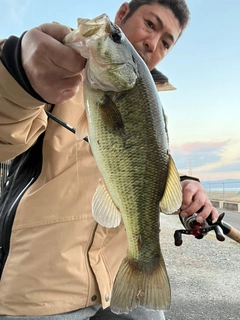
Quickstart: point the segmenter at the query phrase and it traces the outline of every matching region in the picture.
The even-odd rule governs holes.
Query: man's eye
[[[162,42],[165,49],[166,47],[167,51],[170,47],[169,44],[165,41],[164,40]]]
[[[151,28],[154,29],[154,25],[150,20],[146,20],[147,25]]]

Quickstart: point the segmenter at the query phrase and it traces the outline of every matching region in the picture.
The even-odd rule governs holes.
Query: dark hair
[[[140,7],[144,5],[148,5],[153,3],[157,3],[168,8],[169,9],[173,12],[175,16],[178,20],[182,30],[183,31],[186,27],[189,21],[190,17],[190,13],[187,5],[185,0],[131,0],[129,3],[129,10],[130,10],[128,14],[125,18],[125,22],[129,17],[131,17],[136,10]]]

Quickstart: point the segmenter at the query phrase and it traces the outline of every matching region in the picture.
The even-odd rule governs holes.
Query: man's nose
[[[149,52],[154,52],[156,50],[158,43],[158,39],[159,41],[158,37],[154,36],[150,37],[148,37],[145,41],[145,46]]]

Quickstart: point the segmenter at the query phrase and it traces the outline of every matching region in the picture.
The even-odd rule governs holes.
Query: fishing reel
[[[209,232],[213,230],[215,233],[216,237],[218,241],[224,241],[225,239],[224,234],[226,235],[230,232],[231,228],[231,226],[227,224],[227,223],[223,221],[223,218],[225,214],[224,212],[219,215],[218,220],[214,223],[212,223],[211,219],[211,215],[205,220],[201,223],[197,222],[196,219],[197,215],[202,211],[202,207],[199,211],[188,217],[184,218],[182,218],[179,213],[179,216],[180,220],[183,225],[185,229],[176,230],[174,234],[175,244],[177,246],[181,246],[183,241],[182,240],[182,234],[191,235],[192,235],[197,239],[201,239]]]

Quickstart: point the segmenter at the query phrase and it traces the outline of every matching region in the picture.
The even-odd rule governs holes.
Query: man
[[[16,177],[25,163],[26,158],[24,152],[34,145],[35,149],[30,162],[31,167],[37,166],[36,162],[42,159],[40,175],[33,173],[23,190],[17,193],[16,198],[21,199],[18,205],[14,203],[11,207],[16,207],[16,215],[10,224],[7,219],[10,214],[6,214],[7,223],[1,222],[4,235],[2,250],[2,260],[0,288],[0,319],[152,319],[164,319],[163,313],[139,308],[127,315],[115,315],[108,309],[113,281],[122,259],[126,252],[126,237],[123,224],[116,228],[107,229],[97,224],[91,216],[91,201],[99,180],[99,174],[92,156],[89,144],[85,141],[76,141],[75,135],[52,120],[48,120],[45,110],[52,110],[54,115],[75,127],[84,110],[82,94],[82,74],[86,61],[71,48],[62,44],[63,37],[70,32],[70,28],[57,24],[44,24],[27,32],[19,39],[11,37],[1,44],[0,82],[0,162],[22,154],[20,167],[17,171]],[[151,70],[161,61],[176,42],[187,24],[189,17],[189,12],[184,0],[133,0],[128,3],[123,3],[116,14],[115,21],[121,28]],[[203,207],[198,219],[202,220],[211,214],[213,219],[217,219],[217,211],[212,206],[199,182],[185,177],[182,182],[183,193],[182,216],[190,215]],[[39,135],[44,132],[41,156],[36,156]],[[3,216],[10,197],[6,195],[6,200],[1,207]],[[17,186],[16,180],[12,185]]]

